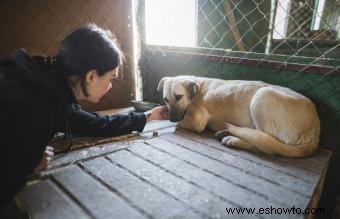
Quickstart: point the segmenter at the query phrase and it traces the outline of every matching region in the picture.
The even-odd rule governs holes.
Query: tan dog
[[[179,125],[183,127],[197,132],[201,132],[207,127],[217,132],[217,136],[222,139],[222,144],[229,146],[261,151],[267,153],[291,157],[301,157],[311,155],[317,148],[319,143],[320,127],[320,123],[316,109],[314,105],[309,99],[298,93],[287,88],[269,84],[259,81],[224,80],[190,76],[178,76],[176,77],[168,77],[162,78],[158,86],[158,90],[163,90],[163,97],[169,109],[170,120],[174,122],[180,121]]]

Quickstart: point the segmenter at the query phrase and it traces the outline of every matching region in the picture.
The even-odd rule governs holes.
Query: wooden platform
[[[198,135],[182,129],[175,131],[174,124],[163,121],[148,124],[145,133],[116,141],[69,152],[55,157],[49,169],[27,185],[20,196],[33,218],[63,219],[72,218],[196,218],[299,218],[310,217],[314,215],[290,214],[282,213],[283,208],[299,208],[316,207],[322,186],[325,172],[331,155],[329,151],[320,149],[313,157],[301,159],[291,159],[239,150],[224,147],[209,133]],[[247,213],[228,213],[227,209],[247,208],[255,208],[255,214]],[[272,214],[258,214],[260,208],[266,208],[271,209]],[[281,209],[281,214],[274,214],[273,209]]]

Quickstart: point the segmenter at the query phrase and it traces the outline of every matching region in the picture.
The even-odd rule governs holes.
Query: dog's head
[[[157,90],[159,91],[163,91],[163,98],[167,106],[168,106],[169,112],[170,121],[175,122],[181,121],[184,117],[187,109],[191,102],[196,97],[199,92],[199,84],[195,81],[193,76],[179,76],[175,77],[165,77],[160,80]]]

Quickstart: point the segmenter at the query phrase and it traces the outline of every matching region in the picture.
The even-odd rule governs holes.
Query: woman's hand
[[[158,120],[167,120],[169,119],[169,115],[167,106],[160,106],[153,108],[153,109],[146,112],[145,111],[145,115],[150,115],[149,116],[149,117],[147,116],[147,121]]]

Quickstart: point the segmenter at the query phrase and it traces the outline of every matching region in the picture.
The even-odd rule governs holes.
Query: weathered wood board
[[[20,195],[33,218],[178,218],[306,218],[314,215],[292,214],[282,214],[282,208],[315,208],[320,195],[325,172],[331,155],[330,151],[320,149],[314,156],[301,159],[293,159],[246,151],[227,148],[222,145],[207,132],[199,135],[186,130],[180,129],[175,130],[174,124],[164,122],[154,123],[140,135],[127,138],[122,141],[115,141],[58,155],[52,162],[49,169],[35,178],[36,182],[28,184]],[[242,208],[256,209],[254,213],[228,213],[227,209],[240,209]],[[281,209],[281,213],[272,211],[267,214],[257,212],[261,209]]]

